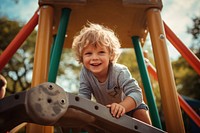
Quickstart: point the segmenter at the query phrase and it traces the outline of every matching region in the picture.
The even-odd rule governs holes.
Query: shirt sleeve
[[[80,85],[79,92],[78,96],[80,96],[84,98],[91,99],[91,93],[92,93],[90,88],[89,85],[88,79],[86,79],[87,77],[86,76],[86,72],[84,72],[84,69],[82,69],[80,75]]]
[[[142,91],[137,82],[132,76],[128,69],[129,68],[124,68],[120,73],[118,79],[119,84],[120,88],[122,88],[126,96],[130,96],[131,97],[135,100],[136,104],[136,108],[137,107],[141,104],[143,100]]]

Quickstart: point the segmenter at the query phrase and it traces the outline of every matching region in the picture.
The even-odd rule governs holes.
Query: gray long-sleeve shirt
[[[80,78],[80,83],[79,96],[86,98],[91,99],[91,94],[93,94],[97,102],[102,104],[105,105],[110,104],[114,102],[118,103],[122,101],[126,96],[130,96],[131,97],[135,100],[136,104],[136,106],[139,106],[143,101],[142,92],[137,82],[131,75],[127,67],[123,65],[119,64],[110,64],[109,69],[108,77],[106,81],[104,83],[100,83],[94,75],[88,70],[83,66],[81,71]]]

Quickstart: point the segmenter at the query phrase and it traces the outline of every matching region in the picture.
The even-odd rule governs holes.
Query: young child
[[[137,82],[131,75],[127,67],[123,65],[116,63],[118,58],[120,54],[120,48],[121,46],[119,40],[116,36],[114,32],[110,29],[98,24],[88,23],[80,32],[76,37],[75,35],[72,47],[76,55],[78,61],[83,64],[83,66],[80,75],[80,83],[79,96],[90,99],[92,94],[95,98],[97,102],[106,106],[110,109],[112,116],[118,118],[126,113],[126,114],[130,116],[138,119],[151,125],[151,121],[149,116],[148,109],[147,105],[143,102],[143,98],[141,90]]]

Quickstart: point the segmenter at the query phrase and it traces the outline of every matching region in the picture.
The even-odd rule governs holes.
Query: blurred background
[[[173,31],[186,46],[200,59],[200,1],[198,0],[183,1],[175,0],[163,0],[163,8],[161,13],[162,17],[165,22]],[[33,61],[33,57],[35,48],[35,44],[37,32],[37,26],[32,33],[18,50],[13,57],[0,73],[5,77],[8,83],[6,94],[6,96],[25,90],[30,88],[32,79]],[[37,1],[29,0],[1,0],[0,9],[0,55],[20,30],[29,20],[37,9],[38,5]],[[167,42],[167,46],[173,70],[178,93],[184,97],[192,106],[195,111],[200,115],[200,77],[186,61],[178,52],[173,46],[170,42]],[[79,74],[81,66],[75,59],[71,49],[63,49],[60,63],[58,75],[56,81],[57,84],[64,88],[66,92],[77,94],[79,86]],[[134,49],[122,49],[122,53],[120,57],[118,62],[128,66],[131,72],[133,77],[139,82],[142,88],[141,77],[139,71],[135,55]],[[154,78],[150,76],[153,90],[155,97],[156,102],[158,107],[161,119],[162,119],[162,108],[160,94],[159,90],[159,86],[157,82]],[[143,49],[148,52],[148,58],[150,62],[154,65],[154,60],[151,43],[148,35],[147,39]],[[195,132],[191,128],[191,122],[185,122],[190,121],[186,114],[183,111],[183,116],[187,132]],[[164,123],[164,120],[161,121]]]

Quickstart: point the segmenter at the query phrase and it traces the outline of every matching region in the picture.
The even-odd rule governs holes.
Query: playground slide
[[[4,98],[0,100],[0,132],[4,133],[5,132],[10,130],[21,123],[26,122],[38,124],[43,125],[55,125],[60,126],[66,128],[85,128],[90,130],[97,130],[103,133],[105,132],[118,133],[124,132],[129,133],[163,133],[164,131],[144,123],[138,120],[125,115],[118,119],[111,116],[109,109],[102,105],[66,92],[60,87],[54,83],[46,82],[35,87],[31,89],[21,92],[15,94]]]

